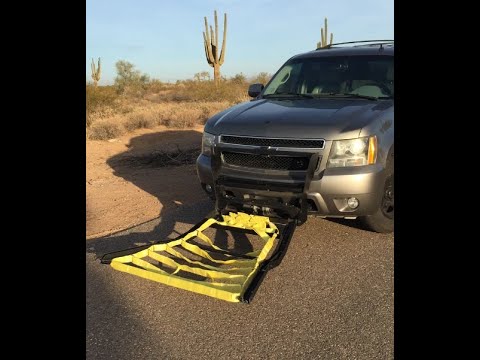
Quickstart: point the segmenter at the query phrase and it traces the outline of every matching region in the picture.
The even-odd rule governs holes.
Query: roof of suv
[[[360,55],[387,55],[394,56],[394,46],[389,44],[385,44],[381,46],[379,45],[364,45],[360,46],[338,47],[324,48],[311,51],[293,56],[292,59],[303,58],[319,57],[330,56],[337,56]]]

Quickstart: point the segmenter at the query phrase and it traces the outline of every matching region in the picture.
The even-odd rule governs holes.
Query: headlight
[[[202,142],[202,154],[207,156],[211,156],[212,154],[212,148],[214,144],[215,139],[215,135],[213,135],[205,132],[203,133]]]
[[[370,137],[366,137],[354,139],[334,141],[330,153],[329,159],[327,163],[327,167],[335,167],[358,166],[372,164],[376,163],[377,145],[377,139],[375,135]]]

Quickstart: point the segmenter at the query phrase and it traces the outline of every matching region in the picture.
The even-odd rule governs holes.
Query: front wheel
[[[372,215],[363,217],[362,219],[364,224],[371,230],[380,233],[390,233],[394,231],[394,175],[393,173],[386,178],[382,200],[381,204],[378,210]]]

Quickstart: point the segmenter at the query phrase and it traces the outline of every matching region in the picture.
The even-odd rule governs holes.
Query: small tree
[[[139,70],[135,69],[135,66],[131,63],[124,60],[120,60],[115,64],[117,72],[117,76],[115,79],[115,85],[119,93],[124,93],[126,89],[131,88],[135,90],[144,89],[147,83],[149,82],[149,78],[147,74],[142,74]]]
[[[236,74],[233,78],[232,76],[231,80],[234,83],[241,84],[246,82],[246,76],[242,73],[238,73],[240,74]]]
[[[94,82],[94,86],[96,89],[98,81],[100,80],[101,70],[101,61],[99,57],[98,60],[98,65],[96,69],[95,64],[93,59],[92,57],[91,70],[91,76]]]
[[[194,76],[194,80],[197,81],[210,81],[210,76],[209,72],[205,71],[197,73]]]
[[[266,85],[270,79],[272,75],[266,72],[261,72],[257,74],[255,78],[254,76],[253,82],[260,83]]]

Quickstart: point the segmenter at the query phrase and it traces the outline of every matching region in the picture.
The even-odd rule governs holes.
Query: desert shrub
[[[134,107],[130,105],[122,105],[117,108],[117,109],[119,113],[124,115],[130,113],[134,111]]]
[[[156,121],[155,120],[150,114],[146,113],[134,113],[129,116],[127,120],[123,125],[127,131],[132,131],[136,129],[145,128],[152,128],[156,125]]]
[[[89,128],[93,123],[95,119],[95,118],[91,113],[87,112],[86,115],[86,127]]]
[[[188,102],[192,102],[205,101],[209,102],[220,101],[227,101],[232,104],[235,104],[242,101],[247,94],[248,86],[243,83],[237,83],[230,81],[221,81],[217,88],[213,81],[204,81],[198,82],[188,81],[184,81],[181,86],[183,87],[177,86],[174,91],[164,95],[164,101],[181,102],[181,101]]]
[[[178,92],[174,92],[166,95],[167,101],[181,102],[186,101],[194,101],[195,99],[193,96],[185,91],[182,91]]]
[[[87,127],[91,126],[95,120],[100,117],[106,113],[111,112],[115,106],[115,102],[118,97],[115,90],[112,86],[97,86],[96,88],[92,85],[86,85],[86,123]]]
[[[123,131],[120,125],[114,122],[104,121],[98,122],[93,124],[90,128],[87,133],[88,138],[92,140],[106,140],[115,138],[123,134]]]
[[[134,106],[129,109],[129,113],[123,114],[118,111],[107,119],[103,119],[95,123],[89,128],[87,128],[87,138],[94,140],[106,140],[117,137],[126,131],[128,132],[142,128],[153,128],[158,125],[162,125],[171,128],[190,128],[204,123],[215,114],[224,110],[232,104],[228,101],[214,102],[207,102],[203,101],[193,102],[177,102],[151,103],[147,101],[141,105],[139,101],[135,102],[136,106],[132,105],[127,105],[126,99],[119,105],[123,107],[130,106]]]
[[[116,62],[115,66],[116,66],[117,75],[115,79],[115,85],[117,93],[132,97],[140,97],[144,95],[148,89],[149,77],[147,74],[142,74],[139,70],[135,69],[135,67],[132,63],[122,60]]]
[[[209,103],[206,103],[200,106],[201,112],[199,116],[198,122],[203,125],[204,125],[209,118],[218,113],[224,110],[230,106],[230,103],[226,102],[213,102]]]
[[[199,119],[199,123],[204,124],[206,123],[209,118],[213,115],[211,109],[207,106],[203,106],[201,107],[201,111],[198,121]]]
[[[160,80],[156,79],[152,79],[146,86],[148,94],[149,93],[157,93],[166,89],[166,87]]]
[[[244,85],[247,81],[246,76],[242,73],[238,73],[240,74],[237,74],[233,77],[232,77],[230,81],[235,84],[237,84]]]
[[[170,123],[172,111],[171,107],[167,106],[162,106],[157,109],[154,113],[153,117],[155,120],[157,125],[163,125],[168,126]]]
[[[272,75],[266,72],[261,72],[256,75],[250,78],[249,83],[260,83],[266,85],[270,79],[271,79]]]
[[[96,88],[92,85],[86,85],[86,107],[87,111],[94,111],[100,107],[109,106],[113,106],[115,101],[118,97],[115,90],[112,86],[97,86]]]
[[[209,81],[211,80],[210,73],[206,71],[204,71],[202,72],[196,73],[194,76],[194,80],[197,81]]]
[[[192,127],[198,123],[199,118],[201,114],[201,108],[186,108],[180,109],[179,107],[178,111],[172,111],[167,119],[163,123],[164,126],[175,128],[188,128]]]

